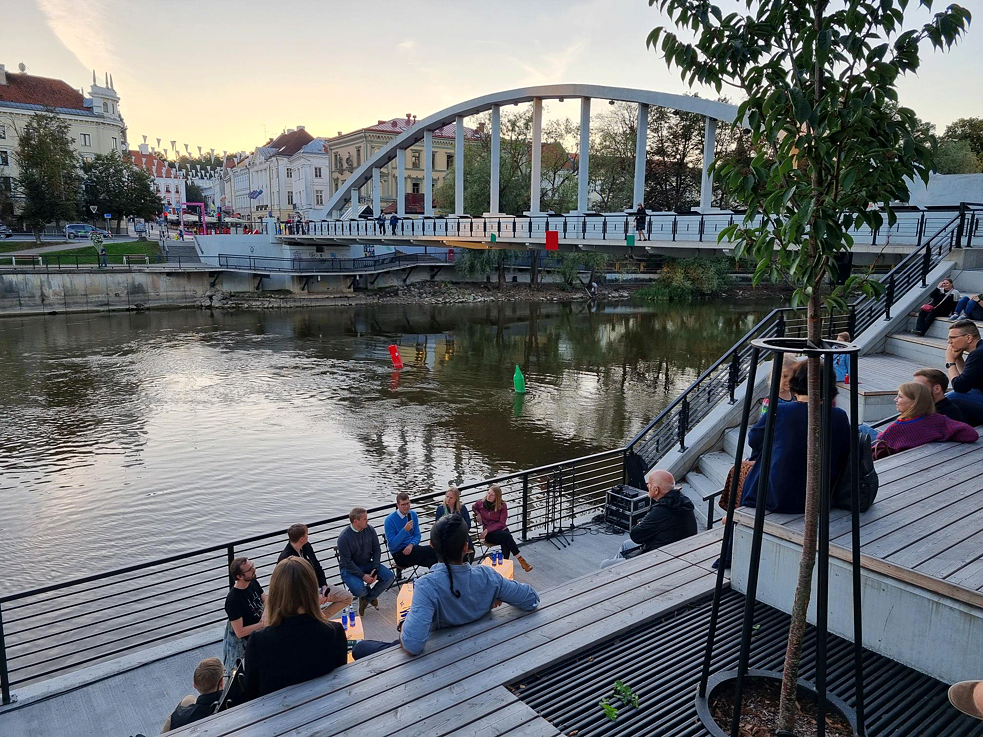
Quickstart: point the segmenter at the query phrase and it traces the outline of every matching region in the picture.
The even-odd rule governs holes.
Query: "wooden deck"
[[[716,577],[710,566],[719,552],[721,530],[716,529],[668,547],[583,576],[542,592],[540,608],[528,615],[506,606],[475,623],[434,633],[423,655],[413,658],[397,647],[341,668],[324,677],[280,691],[177,731],[176,735],[315,735],[319,737],[347,734],[419,736],[428,735],[559,735],[558,731],[510,693],[504,685],[711,592]]]
[[[876,500],[869,511],[861,516],[861,563],[864,568],[983,609],[983,444],[982,440],[972,444],[933,443],[874,462],[880,481]],[[850,514],[843,510],[832,510],[830,524],[831,556],[850,562]],[[765,532],[794,543],[800,543],[803,524],[803,515],[768,514],[765,521]],[[736,517],[741,524],[753,526],[753,510],[738,510]]]
[[[914,371],[934,364],[924,363],[889,354],[863,355],[859,361],[860,381],[857,387],[860,396],[883,395],[895,396],[900,384],[912,381]],[[837,386],[840,393],[836,400],[840,406],[847,406],[849,401],[849,385],[840,382]]]

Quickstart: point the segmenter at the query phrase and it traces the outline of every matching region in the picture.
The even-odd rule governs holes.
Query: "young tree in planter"
[[[797,287],[792,302],[807,306],[809,341],[820,344],[823,303],[844,309],[847,285],[824,295],[822,289],[836,255],[853,247],[848,230],[855,225],[881,226],[882,215],[867,205],[882,204],[892,225],[896,219],[889,203],[909,199],[905,177],[927,179],[933,166],[932,149],[919,136],[914,111],[896,106],[898,77],[918,69],[924,45],[946,50],[966,32],[972,16],[957,4],[915,23],[909,17],[932,9],[933,0],[837,0],[745,0],[748,14],[726,14],[708,0],[650,0],[686,35],[685,39],[663,26],[653,30],[647,40],[689,84],[700,83],[721,92],[725,86],[746,98],[739,106],[738,119],[749,129],[757,154],[749,169],[742,171],[727,161],[714,162],[711,173],[731,197],[748,205],[748,218],[720,234],[735,243],[735,253],[756,258],[755,282],[786,272]],[[819,477],[820,367],[818,359],[809,359],[809,451],[803,548],[788,640],[778,730],[794,730],[796,683],[816,552]],[[753,223],[753,214],[761,214],[760,224]]]

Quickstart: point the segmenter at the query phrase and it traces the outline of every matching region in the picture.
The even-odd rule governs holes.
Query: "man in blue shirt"
[[[526,611],[532,611],[539,606],[539,597],[535,590],[527,584],[510,581],[491,567],[482,565],[472,566],[463,562],[469,543],[467,528],[460,514],[443,515],[435,524],[431,532],[431,542],[440,562],[415,582],[411,607],[401,627],[401,645],[409,654],[416,655],[422,652],[432,630],[469,623],[480,618],[502,603],[507,603]]]
[[[397,567],[403,569],[420,565],[429,568],[437,562],[437,557],[432,547],[428,545],[421,545],[421,535],[417,513],[410,509],[410,497],[406,492],[400,492],[396,498],[396,510],[387,517],[384,524],[387,544]]]

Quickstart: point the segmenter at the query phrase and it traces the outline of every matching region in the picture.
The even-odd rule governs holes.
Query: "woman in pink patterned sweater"
[[[929,390],[921,383],[909,382],[900,386],[895,402],[900,417],[879,433],[872,447],[874,459],[880,458],[937,441],[975,442],[980,437],[974,428],[962,422],[955,421],[941,414],[936,413],[933,399]]]

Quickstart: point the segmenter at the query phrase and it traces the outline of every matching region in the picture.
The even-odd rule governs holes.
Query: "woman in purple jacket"
[[[491,484],[484,498],[477,501],[472,505],[473,519],[482,526],[482,530],[479,537],[487,545],[500,545],[506,559],[514,554],[525,572],[531,571],[533,567],[519,554],[519,549],[513,537],[507,528],[508,511],[502,496],[501,487]]]
[[[935,404],[930,391],[924,385],[914,382],[907,382],[900,385],[895,402],[899,415],[898,420],[889,424],[877,437],[872,446],[873,457],[877,459],[933,442],[943,441],[974,442],[979,438],[977,431],[966,423],[956,421],[935,411]]]

